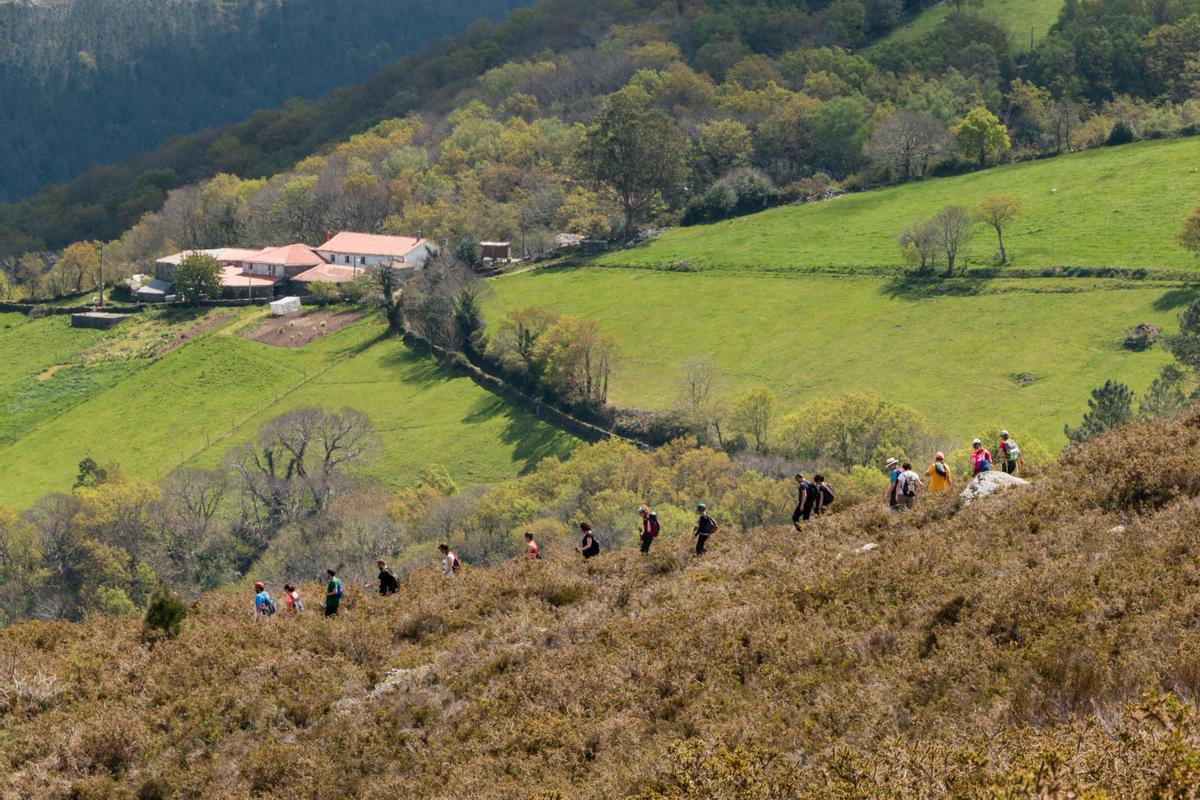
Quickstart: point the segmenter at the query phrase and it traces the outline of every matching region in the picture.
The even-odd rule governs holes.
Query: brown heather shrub
[[[716,534],[702,560],[692,557],[689,535],[661,536],[649,556],[613,549],[586,563],[557,542],[540,563],[506,562],[444,581],[433,561],[410,575],[397,595],[385,599],[352,587],[339,619],[278,614],[268,624],[252,624],[249,591],[223,590],[199,599],[179,637],[145,646],[137,619],[98,619],[79,625],[29,623],[0,631],[0,796],[27,798],[452,798],[892,798],[1191,797],[1200,783],[1200,567],[1200,473],[1187,464],[1200,424],[1194,415],[1153,426],[1136,425],[1071,452],[1038,475],[1034,485],[963,508],[956,498],[921,498],[916,512],[896,517],[871,504],[849,505],[795,533],[786,525]],[[705,473],[727,480],[708,458],[687,463],[684,493],[702,492]],[[606,489],[602,468],[572,465],[597,492]],[[5,676],[42,676],[43,684],[5,682]],[[304,598],[320,597],[313,585],[300,587]]]

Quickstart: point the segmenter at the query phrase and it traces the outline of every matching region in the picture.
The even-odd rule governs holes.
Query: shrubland
[[[338,619],[311,613],[253,624],[248,590],[212,592],[191,605],[178,637],[147,637],[136,618],[100,617],[83,624],[28,623],[4,629],[0,687],[0,755],[5,790],[29,797],[389,797],[636,797],[647,798],[1188,796],[1198,779],[1196,588],[1197,479],[1190,452],[1200,441],[1200,417],[1194,412],[1160,424],[1135,423],[1068,452],[1025,487],[964,506],[955,498],[922,499],[916,512],[892,516],[873,501],[841,508],[796,533],[782,526],[724,527],[701,559],[691,556],[686,520],[670,521],[648,557],[613,547],[589,563],[554,547],[542,562],[474,566],[447,582],[432,562],[414,571],[394,597],[380,598],[353,584]],[[614,449],[607,446],[571,465],[596,493],[608,488]],[[312,609],[319,588],[300,586]],[[714,496],[713,483],[685,491]],[[734,513],[714,502],[718,518]]]

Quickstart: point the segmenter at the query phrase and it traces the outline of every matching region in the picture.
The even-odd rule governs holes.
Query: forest
[[[519,0],[470,0],[343,3],[326,0],[275,0],[271,2],[179,0],[165,4],[156,0],[101,0],[37,3],[0,2],[0,92],[8,111],[0,121],[0,172],[0,201],[13,201],[75,177],[92,167],[160,146],[167,138],[233,122],[258,110],[279,105],[290,98],[318,98],[339,87],[362,80],[404,55],[464,29],[478,17],[495,18],[522,4]],[[160,184],[151,179],[142,186],[152,189]],[[149,194],[143,194],[139,202],[148,208]]]

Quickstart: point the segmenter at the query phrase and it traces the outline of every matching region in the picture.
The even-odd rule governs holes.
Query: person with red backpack
[[[647,505],[642,505],[639,509],[639,514],[641,518],[640,537],[640,552],[643,554],[648,554],[651,544],[660,532],[660,525],[656,514],[649,509]]]
[[[440,543],[438,549],[442,553],[443,557],[441,564],[444,577],[447,579],[453,579],[461,569],[461,563],[456,555],[450,549],[447,543]]]

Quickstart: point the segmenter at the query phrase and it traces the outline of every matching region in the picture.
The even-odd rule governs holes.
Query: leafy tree
[[[401,313],[401,304],[399,296],[400,283],[395,271],[390,265],[385,264],[373,267],[369,274],[373,292],[384,312],[390,331],[397,332],[402,329]]]
[[[98,276],[100,264],[98,246],[96,242],[77,242],[70,245],[65,249],[61,258],[56,262],[55,267],[63,276],[64,283],[76,292],[98,285]]]
[[[780,423],[777,449],[789,457],[808,460],[829,460],[846,471],[855,466],[876,466],[889,456],[901,457],[905,454],[914,454],[928,448],[933,436],[925,419],[911,407],[868,393],[851,393],[839,396],[811,401],[792,414],[785,416]]]
[[[944,208],[930,221],[935,233],[935,242],[946,260],[947,276],[953,276],[957,259],[962,247],[969,242],[973,235],[975,222],[969,212],[961,206],[952,205]]]
[[[1176,236],[1176,240],[1182,247],[1200,257],[1200,206],[1197,206],[1184,221],[1181,231]]]
[[[755,449],[762,453],[768,446],[771,427],[777,408],[777,399],[773,391],[764,386],[754,388],[734,403],[730,413],[729,426],[733,432],[748,436],[753,440]]]
[[[639,87],[631,85],[608,96],[595,120],[585,131],[578,154],[579,164],[585,175],[606,187],[616,196],[624,215],[624,236],[633,236],[638,217],[646,212],[657,197],[676,186],[682,178],[687,142],[673,120],[661,110],[649,107],[649,94]]]
[[[479,241],[473,238],[463,238],[455,246],[454,252],[456,257],[463,263],[473,270],[479,270],[483,265],[482,252],[482,248]]]
[[[179,597],[172,592],[164,585],[160,585],[151,596],[144,619],[144,628],[151,637],[160,635],[174,639],[181,633],[183,623],[187,613],[186,607]]]
[[[699,172],[711,179],[748,164],[753,153],[753,140],[750,130],[740,120],[722,119],[699,125],[699,139],[696,150],[696,160]]]
[[[938,231],[932,221],[925,221],[907,227],[900,235],[898,239],[899,243],[908,263],[916,266],[922,270],[935,264],[939,248],[938,243]]]
[[[1003,238],[1003,230],[1022,213],[1023,207],[1020,198],[1008,195],[994,195],[984,199],[975,210],[975,217],[982,223],[992,228],[997,236],[1000,264],[1008,264],[1008,259]]]
[[[1146,420],[1159,419],[1174,416],[1188,407],[1188,398],[1184,390],[1185,374],[1179,367],[1172,363],[1164,366],[1141,399],[1139,405],[1139,417]]]
[[[532,348],[533,360],[548,389],[567,400],[598,408],[606,403],[613,362],[616,354],[616,342],[614,338],[601,332],[597,321],[570,316],[562,316],[555,320],[537,339]]]
[[[199,252],[193,252],[184,256],[174,270],[173,279],[177,295],[183,300],[193,305],[198,305],[201,300],[219,297],[223,289],[221,281],[222,266],[213,256]]]
[[[1078,444],[1121,426],[1133,419],[1133,392],[1127,385],[1108,379],[1103,386],[1093,389],[1088,403],[1089,409],[1085,414],[1080,425],[1073,428],[1068,425],[1064,426],[1064,432],[1071,444]]]
[[[81,487],[94,487],[106,482],[108,478],[108,471],[89,456],[79,462],[77,475],[72,488],[77,489]]]
[[[491,344],[496,355],[510,366],[517,366],[524,371],[532,373],[535,365],[534,348],[541,335],[558,319],[558,315],[537,307],[527,307],[509,312],[499,325],[495,336]]]
[[[975,159],[980,167],[986,166],[989,161],[993,161],[1007,153],[1012,148],[1008,133],[997,117],[981,105],[971,110],[955,128],[953,133],[960,151],[965,157]]]
[[[341,298],[341,291],[336,283],[329,281],[314,281],[310,286],[310,291],[315,301],[321,304],[326,304],[338,302]]]
[[[1179,315],[1179,332],[1167,338],[1165,342],[1167,348],[1172,354],[1180,365],[1192,371],[1193,375],[1200,376],[1200,300],[1195,300]]]

